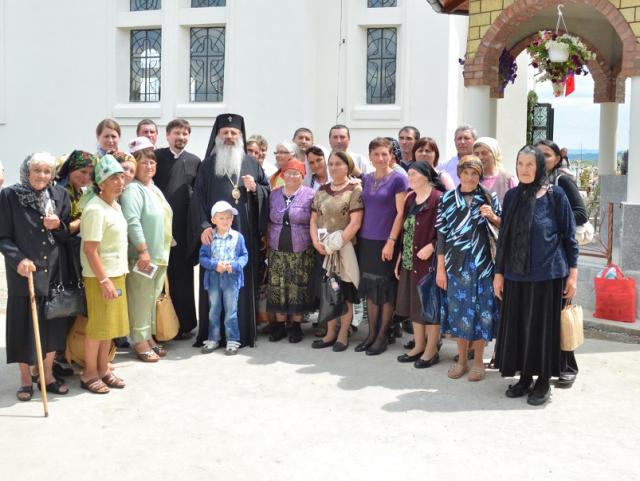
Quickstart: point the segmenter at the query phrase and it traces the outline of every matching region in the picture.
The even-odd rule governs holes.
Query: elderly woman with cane
[[[19,363],[21,387],[17,390],[17,398],[21,401],[29,401],[33,395],[32,379],[29,366],[37,363],[37,355],[34,348],[34,327],[39,330],[42,349],[45,354],[44,365],[44,377],[47,391],[56,394],[67,394],[69,390],[66,384],[55,379],[52,370],[55,351],[64,349],[68,324],[45,320],[45,305],[52,280],[57,278],[59,249],[68,239],[68,224],[70,217],[70,200],[64,189],[51,185],[54,176],[55,158],[47,153],[36,153],[26,158],[20,167],[20,182],[0,192],[0,251],[4,255],[7,266],[6,272],[8,291],[6,318],[7,363]],[[35,311],[39,322],[35,326],[31,321],[33,317],[27,279],[33,274]]]

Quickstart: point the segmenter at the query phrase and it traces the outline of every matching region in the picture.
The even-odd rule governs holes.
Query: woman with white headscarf
[[[495,192],[501,204],[507,191],[512,188],[516,187],[518,183],[517,177],[508,173],[503,169],[502,162],[502,153],[499,145],[496,139],[488,137],[480,137],[475,142],[473,146],[473,154],[482,160],[483,167],[483,178],[480,184],[490,192]]]
[[[45,314],[45,302],[49,293],[49,287],[53,279],[57,279],[59,248],[68,241],[71,206],[68,195],[64,189],[52,185],[55,169],[55,158],[50,154],[42,152],[30,155],[23,162],[20,169],[20,182],[0,191],[0,251],[5,257],[8,292],[6,315],[6,350],[8,363],[19,363],[21,385],[16,394],[20,401],[29,401],[33,395],[32,378],[28,367],[37,363],[35,350],[30,297],[27,280],[29,273],[33,272],[35,295],[42,349],[45,354],[44,373],[47,392],[66,394],[69,390],[66,384],[54,377],[52,370],[55,350],[64,350],[67,331],[67,323],[46,320]]]

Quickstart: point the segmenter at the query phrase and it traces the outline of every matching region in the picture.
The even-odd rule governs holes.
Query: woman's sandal
[[[91,392],[95,394],[106,394],[110,392],[109,388],[103,381],[98,378],[94,378],[86,382],[81,380],[80,381],[80,387]]]
[[[168,351],[161,345],[159,344],[157,344],[151,348],[159,357],[164,357],[167,355]]]
[[[17,393],[16,391],[16,396],[18,400],[23,402],[30,401],[33,395],[33,386],[31,385],[26,385],[18,388]]]
[[[482,381],[485,377],[486,373],[484,368],[472,367],[469,372],[468,379],[468,381],[475,382]]]
[[[102,382],[111,388],[122,389],[126,386],[126,383],[120,378],[116,376],[112,373],[109,373],[102,377]]]
[[[468,370],[468,366],[464,365],[462,365],[459,363],[454,363],[448,371],[448,377],[452,379],[457,379],[461,378],[464,374],[466,374]]]
[[[45,385],[47,392],[56,394],[61,395],[66,395],[69,391],[69,387],[63,382],[57,379],[55,381]],[[39,390],[41,391],[41,385],[39,382],[37,385]]]
[[[147,350],[149,351],[141,352],[136,352],[136,355],[138,359],[144,362],[158,362],[160,358],[153,350]]]

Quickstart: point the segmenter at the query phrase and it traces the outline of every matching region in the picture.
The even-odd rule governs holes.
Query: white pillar
[[[640,135],[637,134],[640,132],[640,76],[636,76],[631,79],[630,110],[629,150],[627,179],[627,203],[640,204],[640,188],[637,187],[640,185]]]
[[[473,126],[480,136],[496,137],[496,107],[497,109],[496,99],[490,98],[490,87],[486,86],[471,86],[465,88],[464,105],[464,114],[463,123]]]
[[[615,175],[617,151],[616,153],[616,141],[618,118],[618,103],[600,103],[599,147],[599,161],[598,165],[599,171],[599,175]]]

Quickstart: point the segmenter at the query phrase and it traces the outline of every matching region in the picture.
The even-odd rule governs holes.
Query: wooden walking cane
[[[48,405],[46,385],[45,375],[43,363],[42,350],[40,336],[38,317],[38,313],[36,303],[33,277],[33,273],[35,270],[35,266],[30,266],[28,278],[28,285],[31,305],[34,336],[39,375],[44,412],[44,416],[48,418]]]

